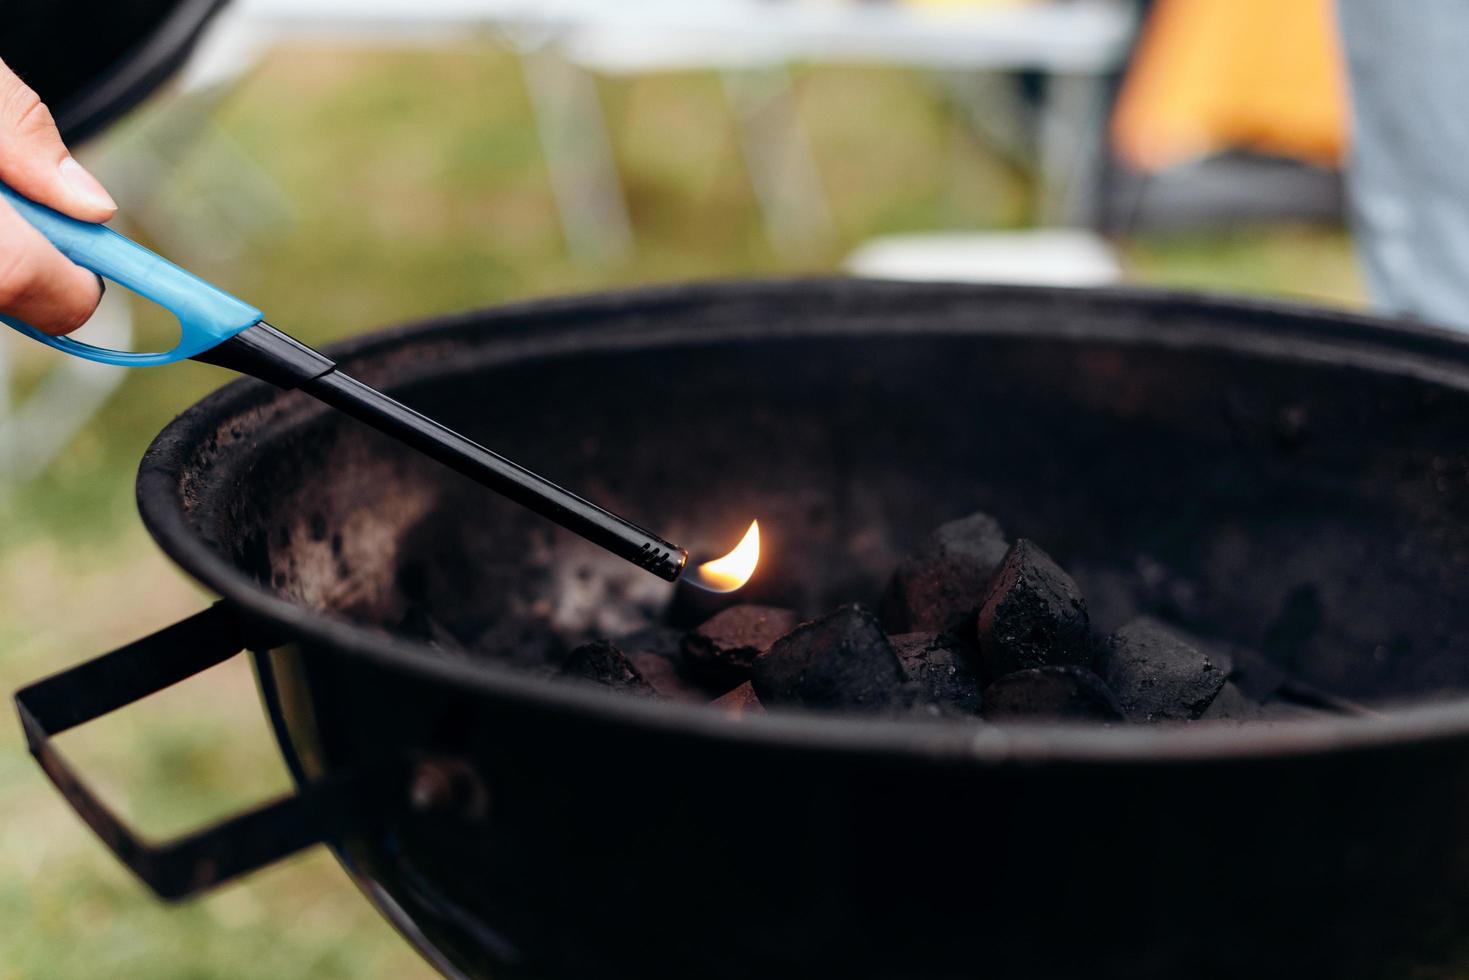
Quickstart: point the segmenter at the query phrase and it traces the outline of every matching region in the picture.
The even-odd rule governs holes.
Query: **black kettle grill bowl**
[[[167,427],[144,459],[137,488],[143,516],[162,548],[242,616],[289,641],[255,657],[278,738],[298,780],[315,780],[395,756],[417,765],[418,804],[385,805],[333,841],[348,867],[388,916],[445,970],[496,976],[571,977],[1363,976],[1446,975],[1469,964],[1469,704],[1451,691],[1468,679],[1469,604],[1462,602],[1469,545],[1469,345],[1442,334],[1328,312],[1159,294],[909,285],[838,281],[681,287],[521,305],[374,335],[336,350],[345,369],[554,479],[696,550],[731,543],[752,516],[766,528],[766,556],[751,596],[815,614],[840,601],[876,598],[897,557],[937,523],[983,508],[1075,568],[1133,567],[1141,554],[1192,582],[1186,626],[1270,652],[1313,682],[1388,707],[1381,719],[1335,718],[1262,728],[969,727],[792,714],[745,720],[555,683],[435,648],[394,628],[415,607],[443,617],[498,616],[540,601],[593,633],[665,605],[668,588],[304,397],[241,381],[214,394]],[[424,791],[428,769],[450,790]]]

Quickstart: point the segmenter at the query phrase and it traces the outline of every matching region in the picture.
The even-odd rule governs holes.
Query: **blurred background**
[[[707,0],[531,3],[508,0],[173,0],[104,5],[126,15],[95,79],[70,78],[55,51],[93,4],[0,2],[0,51],[55,107],[79,154],[122,203],[118,227],[259,306],[294,335],[317,344],[417,318],[530,297],[688,278],[824,274],[1230,290],[1357,307],[1365,301],[1343,213],[1341,169],[1347,138],[1345,87],[1330,0]],[[0,681],[6,691],[201,609],[209,600],[161,557],[140,526],[131,498],[135,467],[150,439],[178,412],[229,377],[195,363],[133,373],[74,362],[8,334],[0,340]],[[58,799],[7,722],[0,740],[0,977],[412,977],[428,972],[320,848],[185,907],[164,908],[128,877]],[[163,837],[288,788],[244,664],[237,660],[133,710],[63,737],[60,744],[140,828]],[[114,344],[161,342],[166,318],[114,289],[87,336]],[[138,64],[182,69],[139,102]],[[51,46],[16,42],[17,22]]]

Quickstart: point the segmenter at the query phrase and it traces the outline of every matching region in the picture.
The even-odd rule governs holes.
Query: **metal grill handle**
[[[29,750],[68,803],[121,862],[161,898],[178,901],[362,825],[364,820],[383,812],[387,796],[405,785],[400,767],[387,766],[321,779],[292,794],[183,837],[160,843],[146,841],[99,800],[52,743],[52,737],[151,695],[227,660],[245,648],[265,649],[278,644],[249,636],[246,626],[228,605],[221,603],[148,637],[32,684],[14,696]]]

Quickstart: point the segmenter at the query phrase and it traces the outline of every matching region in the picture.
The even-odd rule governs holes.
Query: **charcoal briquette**
[[[628,661],[654,692],[665,699],[690,703],[706,703],[709,699],[709,692],[686,675],[679,661],[652,651],[635,651],[627,654]]]
[[[1193,720],[1199,718],[1214,700],[1227,680],[1228,669],[1176,631],[1149,617],[1139,617],[1121,628],[1109,638],[1105,680],[1116,695],[1129,719],[1140,722]]]
[[[987,586],[1009,548],[1001,525],[987,514],[977,513],[940,526],[909,556],[898,566],[884,596],[882,611],[884,622],[894,633],[957,630],[971,617],[984,597]]]
[[[862,605],[846,605],[819,619],[799,626],[775,641],[767,653],[756,660],[752,676],[754,691],[767,707],[779,705],[824,709],[880,710],[897,701],[904,678],[902,668],[877,618]]]
[[[958,641],[947,633],[915,632],[890,637],[889,642],[901,665],[915,705],[936,705],[969,714],[979,714],[982,702],[980,684],[965,659],[965,653]]]
[[[1226,682],[1209,706],[1199,718],[1205,721],[1226,721],[1241,722],[1255,720],[1262,716],[1262,705],[1248,696],[1233,682]]]
[[[1073,580],[1041,549],[1028,539],[1018,539],[1005,555],[978,613],[977,630],[981,672],[989,679],[1023,670],[1051,666],[1092,666],[1094,646],[1090,632],[1086,604]]]
[[[681,653],[683,633],[670,627],[653,625],[616,640],[617,645],[626,652],[628,660],[657,694],[667,699],[692,703],[705,703],[711,696],[711,691],[690,675]]]
[[[1088,669],[1067,665],[1052,665],[1013,672],[994,681],[983,691],[983,717],[990,721],[1012,721],[1024,719],[1109,722],[1123,720],[1122,708],[1115,696],[1098,676]]]
[[[721,690],[728,690],[749,679],[754,663],[776,640],[796,627],[799,621],[795,613],[785,609],[750,604],[727,608],[702,624],[683,638],[683,657],[690,674]]]
[[[562,671],[566,676],[603,685],[630,693],[649,696],[655,693],[652,687],[620,648],[607,640],[598,640],[578,647],[569,654]]]
[[[750,715],[763,714],[765,710],[751,682],[747,681],[711,702],[712,706],[721,710],[732,716],[739,717]]]

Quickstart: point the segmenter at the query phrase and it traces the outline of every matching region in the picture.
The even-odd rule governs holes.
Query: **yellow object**
[[[1120,159],[1141,170],[1154,171],[1229,149],[1250,149],[1334,167],[1342,161],[1347,138],[1347,90],[1331,0],[1157,0],[1126,78],[1112,122],[1112,141]]]
[[[754,573],[760,557],[760,537],[758,521],[753,521],[746,533],[734,550],[719,558],[702,563],[696,568],[695,581],[706,589],[716,592],[732,592],[742,587]]]

